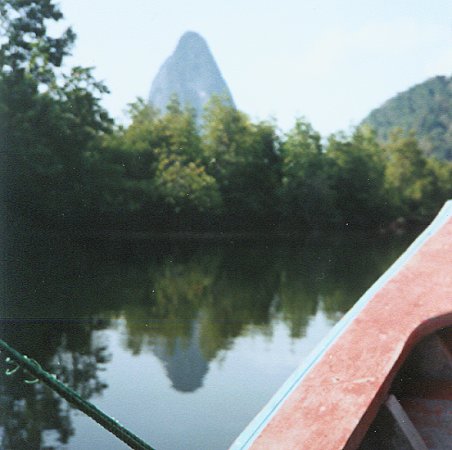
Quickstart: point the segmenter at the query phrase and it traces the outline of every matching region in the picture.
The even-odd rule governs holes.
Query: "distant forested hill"
[[[386,102],[380,107],[374,110],[370,114],[363,122],[368,124],[377,130],[379,138],[386,140],[393,128],[400,127],[406,130],[413,130],[419,140],[422,150],[429,156],[434,156],[440,159],[452,160],[452,77],[437,76],[413,87],[404,92],[400,93]]]

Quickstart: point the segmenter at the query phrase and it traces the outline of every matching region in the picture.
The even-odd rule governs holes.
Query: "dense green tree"
[[[282,164],[280,150],[281,141],[278,136],[275,123],[268,121],[262,121],[252,125],[253,137],[253,143],[247,169],[245,176],[246,186],[250,196],[250,213],[267,229],[272,229],[277,226],[280,218],[278,190],[281,182],[281,168]]]
[[[182,158],[177,156],[170,156],[160,158],[155,180],[157,192],[162,199],[171,209],[175,214],[184,213],[188,215],[191,213],[201,213],[208,210],[212,213],[219,210],[221,204],[221,200],[216,181],[211,175],[207,174],[203,166],[199,166],[192,162],[185,164]]]
[[[203,146],[203,153],[207,166],[207,171],[217,180],[223,201],[225,210],[224,223],[228,226],[235,226],[238,222],[242,226],[268,226],[273,224],[272,217],[280,173],[278,142],[274,125],[270,123],[253,124],[245,114],[226,104],[219,98],[214,97],[206,109],[204,117],[202,138]]]
[[[66,30],[60,38],[52,38],[47,32],[48,22],[61,20],[62,14],[52,1],[17,1],[1,2],[0,7],[4,20],[5,37],[1,44],[0,51],[2,70],[0,77],[2,128],[4,135],[2,142],[2,167],[5,183],[3,195],[9,212],[55,223],[74,223],[87,218],[95,208],[93,198],[96,194],[85,181],[92,178],[87,171],[91,166],[87,160],[89,154],[95,151],[99,135],[109,131],[112,123],[106,112],[100,105],[100,97],[108,90],[103,84],[95,80],[90,69],[76,67],[67,75],[57,71],[64,58],[69,53],[75,37],[71,29]]]
[[[97,151],[98,137],[110,129],[111,122],[107,114],[99,105],[100,93],[104,92],[105,87],[95,82],[87,69],[75,68],[62,87],[54,87],[46,93],[39,93],[30,81],[26,79],[13,90],[7,90],[2,98],[6,119],[4,126],[5,137],[3,157],[6,183],[7,203],[25,213],[29,212],[47,220],[51,217],[67,215],[82,218],[84,210],[93,209],[92,198],[95,194],[86,183],[92,153]]]
[[[151,212],[159,209],[158,201],[155,186],[155,179],[161,153],[163,131],[159,112],[144,103],[143,99],[139,99],[129,106],[129,115],[131,122],[128,127],[118,126],[111,135],[105,135],[102,144],[102,157],[99,164],[109,161],[110,167],[116,171],[116,180],[114,184],[117,188],[117,193],[112,197],[113,202],[111,210],[113,220],[128,223],[134,216],[141,224],[143,220],[143,215],[148,215],[148,219],[151,224],[156,215]]]
[[[101,104],[101,97],[109,91],[106,86],[95,79],[91,68],[75,67],[66,74],[60,67],[76,39],[70,27],[57,38],[48,33],[49,24],[62,20],[62,13],[52,0],[0,0],[0,11],[2,15],[0,46],[0,166],[2,206],[7,205],[7,217],[24,217],[56,227],[72,225],[160,230],[227,229],[252,231],[307,227],[319,228],[340,223],[368,227],[381,227],[400,216],[413,220],[427,221],[451,194],[451,164],[426,158],[414,136],[395,132],[386,144],[380,144],[374,131],[364,127],[357,128],[351,135],[335,134],[324,145],[320,135],[305,121],[297,120],[293,129],[281,137],[273,122],[255,122],[219,97],[212,98],[200,123],[191,108],[183,107],[175,96],[164,111],[159,112],[140,99],[130,106],[130,126],[115,126]],[[429,94],[441,91],[445,81],[439,78]]]
[[[356,129],[351,137],[339,134],[329,137],[326,154],[330,162],[329,171],[330,182],[336,196],[336,209],[343,224],[354,226],[367,226],[376,227],[384,224],[388,219],[388,209],[386,205],[387,200],[385,189],[385,162],[383,153],[374,133],[371,129],[365,127]]]
[[[442,162],[434,158],[429,158],[427,161],[427,168],[432,175],[433,179],[433,185],[434,201],[437,205],[436,208],[442,204],[446,200],[452,198],[452,161],[448,162]]]
[[[372,126],[377,130],[379,138],[388,142],[392,130],[397,127],[402,128],[405,132],[412,131],[419,141],[419,145],[425,156],[433,156],[441,160],[452,160],[452,98],[451,94],[452,84],[452,77],[436,76],[414,86],[390,99],[380,107],[371,112],[364,122]]]
[[[70,27],[59,37],[53,37],[48,34],[48,22],[57,22],[63,18],[62,13],[52,0],[0,0],[0,13],[2,21],[0,26],[2,38],[0,50],[0,64],[3,75],[9,75],[9,79],[20,80],[27,76],[36,83],[48,86],[55,81],[55,68],[60,67],[64,57],[68,55],[75,40],[75,34]]]
[[[434,214],[447,197],[443,197],[452,193],[444,176],[447,172],[446,168],[451,166],[447,163],[439,164],[438,162],[430,161],[424,156],[418,142],[413,133],[407,134],[400,129],[395,129],[391,135],[388,142],[385,146],[385,153],[387,160],[385,179],[388,191],[388,197],[398,215],[414,220],[426,220]]]
[[[175,95],[168,105],[167,110],[161,119],[163,136],[164,140],[163,146],[167,156],[172,155],[176,155],[182,158],[187,162],[194,162],[199,163],[201,158],[200,149],[200,138],[196,118],[196,113],[194,109],[190,108],[183,109],[177,97]]]
[[[213,97],[205,109],[203,124],[203,153],[209,168],[209,172],[213,174],[220,184],[222,191],[225,190],[229,182],[228,178],[231,172],[241,163],[245,163],[246,151],[251,145],[251,125],[247,116],[243,113],[223,103],[221,98]]]
[[[297,119],[294,127],[286,136],[281,148],[282,162],[281,204],[284,220],[293,226],[301,224],[315,226],[321,226],[333,222],[335,215],[334,206],[335,194],[330,185],[327,167],[328,162],[324,154],[320,134],[314,130],[310,124],[301,119]]]
[[[129,105],[129,116],[132,123],[126,128],[122,127],[118,128],[117,133],[109,141],[110,146],[123,149],[135,156],[132,160],[125,162],[128,175],[133,178],[149,178],[150,174],[155,173],[160,157],[179,156],[187,162],[197,162],[200,158],[200,138],[193,109],[182,109],[176,96],[174,97],[163,114],[139,98],[133,103]]]
[[[137,211],[142,224],[163,226],[167,229],[192,224],[201,224],[206,215],[214,216],[221,206],[221,199],[215,179],[206,172],[202,159],[199,134],[193,111],[188,109],[182,110],[178,101],[175,97],[168,107],[166,113],[162,115],[141,100],[132,105],[130,109],[132,122],[129,127],[120,129],[112,136],[107,137],[104,143],[105,147],[109,148],[115,162],[124,168],[121,181],[130,211]]]

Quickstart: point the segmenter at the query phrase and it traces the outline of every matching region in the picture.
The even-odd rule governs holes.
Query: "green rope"
[[[128,430],[115,419],[106,414],[91,403],[84,399],[78,394],[67,386],[57,380],[55,376],[47,372],[34,360],[20,353],[9,345],[4,341],[0,339],[0,349],[7,354],[9,358],[29,373],[48,386],[66,400],[90,417],[134,450],[155,450],[138,437]],[[16,367],[7,374],[12,374],[18,369]],[[29,383],[34,381],[27,380]]]

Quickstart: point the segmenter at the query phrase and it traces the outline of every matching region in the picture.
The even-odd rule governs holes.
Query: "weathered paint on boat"
[[[333,329],[307,360],[284,384],[265,407],[233,443],[230,450],[247,449],[320,449],[324,450],[355,449],[359,446],[368,429],[388,395],[389,389],[395,375],[410,351],[421,338],[441,328],[452,324],[452,201],[448,201],[431,224],[393,265],[364,295]]]

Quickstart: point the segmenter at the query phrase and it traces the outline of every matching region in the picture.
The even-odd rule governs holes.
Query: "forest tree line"
[[[8,217],[26,218],[34,223],[58,228],[75,226],[87,229],[132,229],[150,231],[201,231],[242,230],[281,231],[309,227],[354,226],[373,228],[383,227],[402,216],[406,221],[423,222],[430,220],[445,200],[452,195],[452,163],[425,157],[415,136],[395,129],[387,142],[381,144],[372,128],[358,127],[350,134],[338,133],[324,139],[306,120],[298,119],[290,131],[282,134],[273,121],[253,121],[246,114],[227,105],[219,98],[212,98],[200,122],[192,110],[181,105],[176,97],[162,113],[139,99],[129,107],[130,126],[116,125],[101,104],[102,95],[108,92],[107,87],[93,76],[91,68],[73,67],[69,73],[60,69],[75,40],[75,34],[70,28],[57,38],[47,35],[47,23],[62,19],[61,11],[50,1],[0,0],[5,38],[0,49],[1,66],[0,89],[2,194]]]

